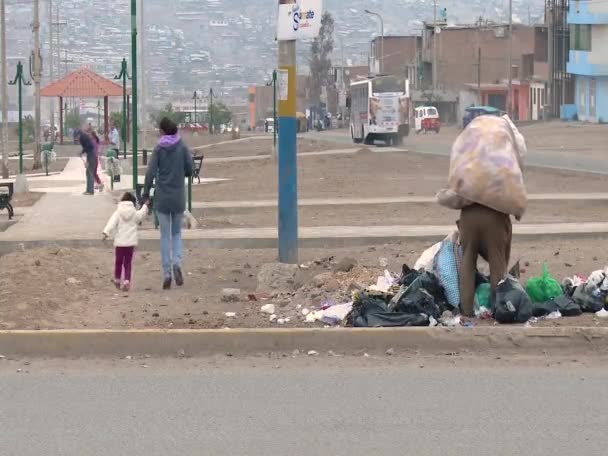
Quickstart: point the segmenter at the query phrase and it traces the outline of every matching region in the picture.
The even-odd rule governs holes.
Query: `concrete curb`
[[[432,243],[437,242],[444,239],[449,230],[446,228],[445,232],[410,235],[396,235],[377,236],[369,235],[365,236],[319,237],[301,237],[299,241],[299,247],[304,249],[323,248],[329,248],[333,249],[374,245],[383,245],[418,241]],[[199,239],[183,238],[184,248],[189,249],[247,249],[252,250],[277,248],[278,244],[276,237],[252,237],[219,238],[211,237]],[[99,239],[27,240],[4,240],[0,232],[0,256],[29,249],[53,247],[78,248],[104,248]],[[513,238],[517,240],[528,241],[540,240],[549,238],[554,240],[561,239],[591,240],[604,241],[608,238],[608,232],[583,232],[579,233],[514,233]],[[138,249],[144,251],[159,251],[160,244],[158,239],[150,238],[140,238]]]
[[[42,357],[57,358],[142,356],[146,354],[154,357],[203,356],[229,353],[239,355],[275,352],[291,352],[297,349],[305,353],[312,349],[324,354],[330,350],[339,353],[383,353],[391,347],[397,352],[414,352],[422,354],[471,353],[490,353],[536,355],[605,354],[608,349],[608,328],[575,327],[563,328],[484,327],[454,329],[444,328],[321,329],[244,329],[222,330],[156,330],[112,331],[108,330],[6,331],[0,332],[0,354],[9,357]]]

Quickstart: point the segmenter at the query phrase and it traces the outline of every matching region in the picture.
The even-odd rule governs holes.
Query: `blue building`
[[[569,61],[567,65],[567,71],[575,76],[576,83],[575,94],[575,102],[579,120],[597,123],[608,122],[608,2],[603,0],[571,0],[569,5],[568,22],[570,29],[570,42]]]

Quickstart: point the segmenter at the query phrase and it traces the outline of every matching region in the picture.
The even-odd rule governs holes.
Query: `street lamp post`
[[[380,74],[384,74],[384,20],[382,16],[380,14],[366,9],[365,12],[366,13],[373,16],[377,17],[380,21],[381,27],[381,48],[379,62],[380,60],[379,69]]]
[[[210,135],[213,135],[213,129],[214,131],[213,124],[213,98],[214,94],[212,88],[210,88],[210,92],[209,98],[210,102],[209,107],[209,131]]]
[[[10,85],[18,85],[18,116],[19,114],[18,123],[19,151],[19,175],[23,177],[23,110],[22,93],[22,89],[24,85],[31,85],[31,82],[26,82],[23,77],[23,64],[19,61],[17,65],[17,72],[14,80],[8,83]]]
[[[194,123],[194,129],[196,133],[198,122],[197,102],[198,98],[198,91],[196,90],[195,89],[193,97],[194,103],[194,120],[193,125]]]
[[[123,156],[126,161],[127,155],[127,143],[126,139],[127,135],[127,89],[126,87],[127,83],[127,79],[131,79],[128,73],[127,64],[126,59],[123,59],[121,65],[121,71],[119,75],[114,76],[114,80],[122,80],[123,92],[123,116],[121,132],[123,145]]]

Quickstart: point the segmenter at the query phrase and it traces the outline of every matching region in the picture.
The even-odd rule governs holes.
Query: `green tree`
[[[311,54],[309,62],[310,74],[310,101],[315,106],[319,106],[321,99],[322,89],[331,87],[333,84],[331,73],[332,66],[331,55],[334,49],[334,41],[333,36],[335,24],[333,17],[329,12],[325,12],[322,17],[320,33],[313,41],[311,48]]]
[[[214,131],[217,131],[219,126],[227,124],[231,122],[232,118],[232,113],[224,103],[220,102],[214,102],[213,106],[210,109],[210,118],[212,115]]]
[[[66,116],[65,123],[66,128],[71,129],[77,129],[81,128],[82,124],[79,107],[75,107],[74,109],[69,112]]]
[[[23,118],[23,140],[25,144],[30,144],[34,142],[35,134],[35,126],[33,116],[29,115]]]
[[[186,118],[186,113],[175,111],[172,104],[168,103],[163,109],[155,111],[150,114],[150,119],[157,128],[158,128],[162,119],[166,117],[174,121],[175,123],[180,124],[184,122]]]

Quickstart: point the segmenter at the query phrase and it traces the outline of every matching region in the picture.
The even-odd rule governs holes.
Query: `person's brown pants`
[[[509,215],[504,214],[484,206],[475,204],[466,208],[461,211],[461,217],[458,224],[460,233],[460,241],[463,251],[463,257],[460,275],[461,310],[464,316],[473,316],[476,285],[477,260],[480,254],[489,264],[493,302],[498,283],[506,277],[511,252],[512,230],[512,223]]]

